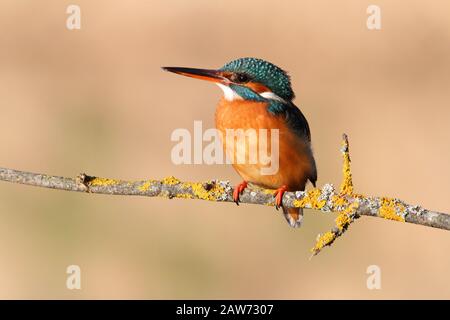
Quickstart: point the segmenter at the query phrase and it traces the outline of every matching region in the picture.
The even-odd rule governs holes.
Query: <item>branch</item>
[[[284,192],[283,207],[297,207],[315,209],[324,212],[337,212],[336,225],[332,230],[319,236],[315,245],[311,250],[314,256],[326,246],[330,245],[345,232],[351,223],[360,216],[369,216],[410,223],[447,230],[450,230],[450,215],[425,209],[417,205],[410,205],[396,198],[380,197],[370,197],[354,193],[350,165],[349,147],[346,134],[343,138],[342,152],[344,161],[343,168],[343,180],[339,191],[336,191],[332,184],[326,184],[321,188],[316,188],[308,191]],[[80,173],[76,178],[71,178],[0,168],[0,180],[16,183],[61,190],[98,194],[121,195],[191,199],[198,199],[219,202],[234,202],[232,196],[233,188],[229,181],[212,180],[205,182],[183,182],[173,177],[168,177],[162,180],[150,180],[130,181],[96,177]],[[263,189],[256,187],[244,190],[239,202],[244,203],[274,206],[274,190]]]

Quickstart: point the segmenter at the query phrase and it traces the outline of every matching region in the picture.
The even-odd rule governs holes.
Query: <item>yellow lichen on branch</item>
[[[315,255],[321,251],[325,246],[329,246],[330,245],[334,242],[337,237],[336,233],[332,231],[328,231],[321,235],[319,234],[317,238],[315,246],[310,250],[314,253],[312,254]]]
[[[199,199],[211,201],[218,201],[222,194],[223,195],[225,191],[223,187],[218,184],[214,181],[210,181],[212,182],[202,183],[184,183],[184,186],[190,188],[196,197],[200,198]]]
[[[173,176],[171,176],[164,178],[162,181],[162,183],[169,185],[172,185],[179,184],[181,181]]]
[[[360,203],[371,202],[376,211],[376,215],[386,219],[404,222],[407,210],[404,203],[397,199],[384,197],[380,198],[368,198],[363,195],[354,193],[351,169],[348,138],[344,133],[341,150],[343,159],[342,174],[342,180],[339,192],[335,192],[333,185],[326,185],[322,188],[316,188],[306,191],[299,191],[289,206],[305,208],[337,213],[335,220],[335,227],[331,230],[319,235],[314,246],[311,250],[313,256],[319,253],[324,247],[329,246],[346,231],[349,226],[358,216],[358,210]],[[226,201],[230,187],[217,180],[205,182],[183,182],[177,178],[170,176],[160,180],[148,180],[136,182],[139,192],[148,193],[152,190],[161,190],[158,195],[166,198],[199,199],[210,201]],[[83,176],[88,187],[99,187],[116,186],[126,182],[121,180]],[[253,194],[257,191],[270,197],[274,197],[274,190],[252,186]],[[274,205],[274,201],[266,201],[265,205]]]
[[[322,193],[320,189],[313,189],[311,190],[306,192],[305,196],[301,198],[303,199],[293,201],[296,207],[306,208],[317,209],[321,209],[325,206],[326,202],[325,200],[321,198]]]
[[[109,186],[120,183],[120,181],[115,179],[103,178],[96,177],[89,181],[89,186]]]
[[[342,149],[341,149],[343,157],[343,178],[340,189],[340,195],[335,195],[332,199],[332,209],[338,212],[338,215],[335,220],[336,227],[332,230],[318,236],[315,246],[311,250],[313,256],[317,254],[326,246],[330,245],[341,235],[345,232],[350,224],[357,218],[356,211],[359,205],[356,201],[349,204],[345,196],[353,196],[353,185],[350,161],[348,137],[344,134],[343,136]]]
[[[381,199],[381,205],[379,210],[380,216],[386,219],[393,220],[401,222],[405,222],[405,218],[404,215],[406,211],[406,209],[402,202],[396,199],[388,198],[387,199],[386,197]]]
[[[339,213],[335,220],[336,228],[323,234],[318,236],[315,246],[311,250],[313,256],[318,254],[325,246],[329,246],[340,236],[345,232],[350,224],[357,218],[356,211],[358,207],[358,202],[353,202],[344,210]]]
[[[145,192],[149,190],[150,187],[154,181],[150,180],[146,180],[148,181],[145,181],[142,185],[138,187],[139,191]]]
[[[350,225],[361,215],[377,217],[395,221],[406,222],[450,231],[450,215],[444,213],[428,210],[416,205],[410,205],[396,198],[380,197],[368,197],[354,192],[350,162],[349,147],[347,136],[343,135],[342,147],[343,164],[342,171],[343,176],[341,186],[337,192],[332,184],[326,184],[320,188],[304,191],[296,191],[286,192],[283,197],[283,206],[287,208],[304,208],[313,209],[324,212],[336,212],[335,225],[331,230],[319,235],[314,246],[311,250],[314,255],[318,254],[324,247],[329,246],[348,229]],[[146,180],[132,181],[95,177],[83,173],[74,178],[49,175],[4,168],[0,168],[0,180],[9,182],[54,189],[95,194],[122,195],[188,199],[197,199],[221,202],[234,202],[233,195],[233,188],[229,181],[214,180],[205,182],[184,182],[172,176],[167,177],[161,180]],[[275,205],[274,191],[252,185],[240,195],[240,203],[246,203],[271,206]]]
[[[332,230],[318,236],[315,246],[310,250],[314,255],[318,254],[324,247],[330,245],[347,230],[348,226],[358,217],[357,212],[360,202],[367,201],[370,199],[362,195],[354,193],[350,161],[348,137],[344,134],[342,143],[343,167],[342,171],[343,175],[343,179],[341,185],[339,194],[332,197],[331,211],[339,213],[335,220],[336,227]],[[396,221],[405,222],[406,208],[404,203],[397,199],[384,197],[379,199],[378,206],[378,215],[383,218]],[[347,200],[352,198],[352,203]]]
[[[340,189],[341,194],[346,194],[350,195],[353,194],[353,184],[350,163],[351,162],[349,152],[349,147],[348,138],[346,134],[343,135],[342,147],[341,151],[343,155],[343,178]]]

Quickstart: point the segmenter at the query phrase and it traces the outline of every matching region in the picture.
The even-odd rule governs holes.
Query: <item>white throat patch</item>
[[[223,90],[225,99],[229,101],[232,101],[236,99],[242,99],[242,97],[241,97],[237,94],[228,86],[220,83],[215,83]]]

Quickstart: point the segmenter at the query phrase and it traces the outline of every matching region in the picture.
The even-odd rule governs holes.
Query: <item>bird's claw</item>
[[[234,187],[233,195],[233,199],[236,204],[239,205],[239,198],[240,196],[247,187],[248,183],[245,181],[244,181]]]
[[[275,206],[276,210],[279,210],[280,207],[282,207],[282,202],[283,196],[285,191],[287,191],[287,188],[284,184],[283,186],[277,189],[276,190],[274,196],[275,194]]]

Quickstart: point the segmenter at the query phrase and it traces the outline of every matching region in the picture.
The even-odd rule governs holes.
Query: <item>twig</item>
[[[344,135],[342,151],[344,159],[343,172],[344,176],[339,193],[332,184],[325,184],[322,188],[318,188],[307,191],[285,192],[283,199],[283,207],[299,207],[319,210],[323,212],[337,212],[336,227],[319,237],[316,244],[312,250],[313,255],[317,254],[326,246],[330,245],[347,230],[348,226],[357,218],[361,216],[369,216],[410,223],[447,230],[450,230],[450,215],[425,209],[417,205],[410,205],[396,198],[378,197],[370,197],[354,193],[350,167],[350,160],[347,136]],[[90,193],[92,194],[127,195],[155,197],[194,199],[199,199],[220,202],[234,202],[232,196],[233,188],[229,181],[222,181],[214,180],[206,182],[183,182],[173,177],[168,177],[162,180],[149,180],[131,181],[102,178],[81,174],[74,178],[47,175],[4,168],[0,168],[0,180],[16,183],[61,190]],[[253,189],[246,189],[240,197],[240,202],[244,203],[275,206],[273,190],[255,188]]]

